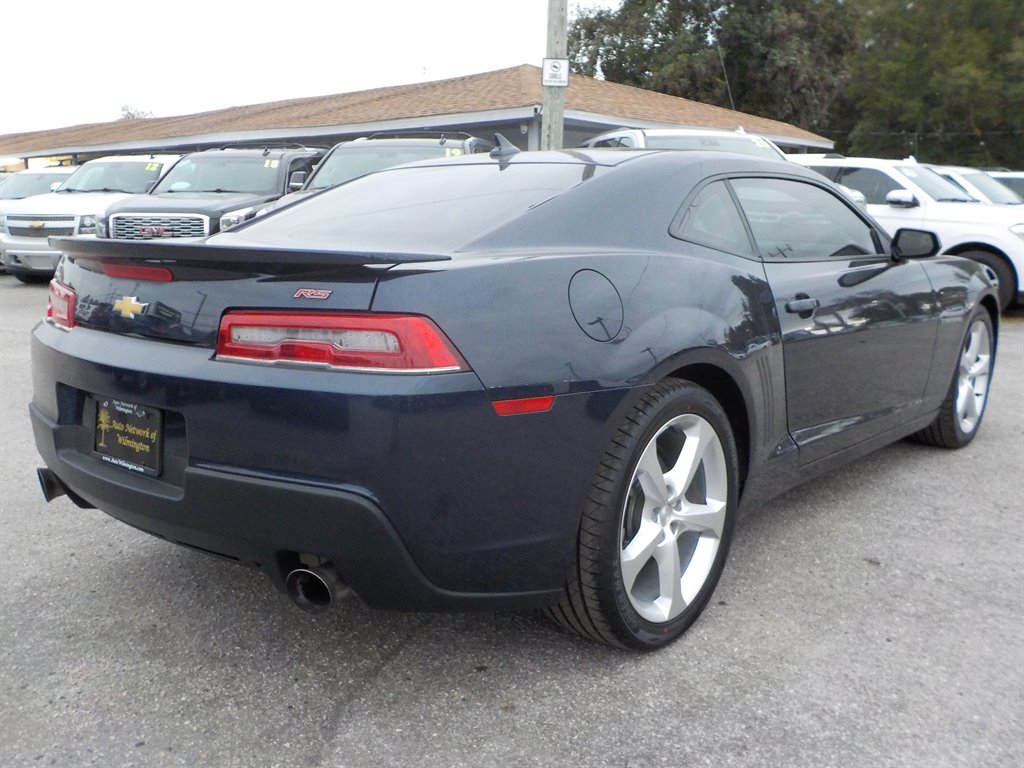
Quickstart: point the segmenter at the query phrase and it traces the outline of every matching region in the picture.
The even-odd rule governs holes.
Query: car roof
[[[144,155],[114,155],[95,158],[84,163],[83,166],[89,163],[96,162],[149,162],[172,163],[183,157],[177,154],[146,154]]]
[[[806,155],[797,153],[787,155],[790,161],[805,165],[826,165],[831,166],[856,165],[868,167],[889,167],[913,165],[923,165],[912,159],[888,159],[861,157],[845,157],[841,156],[835,157],[823,156],[819,154],[812,154]]]
[[[52,174],[59,173],[70,174],[77,170],[80,166],[48,166],[44,167],[25,169],[15,172],[9,175],[30,174]]]

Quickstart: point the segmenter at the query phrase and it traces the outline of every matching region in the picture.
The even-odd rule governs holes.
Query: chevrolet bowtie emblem
[[[144,309],[148,306],[148,303],[139,303],[136,296],[125,296],[113,304],[114,310],[120,313],[123,318],[130,319],[134,319],[137,314],[141,314]]]
[[[45,222],[41,221],[32,221],[29,225],[30,228],[35,229],[39,229],[45,227]]]

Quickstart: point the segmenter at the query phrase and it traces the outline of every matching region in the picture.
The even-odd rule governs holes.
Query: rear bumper
[[[343,577],[368,604],[379,608],[421,610],[515,609],[548,605],[558,600],[560,589],[501,593],[477,593],[446,590],[431,582],[417,567],[394,527],[374,500],[361,489],[285,479],[229,467],[185,466],[180,487],[172,490],[160,480],[130,474],[89,458],[91,435],[82,425],[60,425],[45,417],[34,404],[29,407],[37,447],[45,462],[74,493],[113,517],[158,537],[261,569],[283,590],[285,575],[298,564],[299,553],[316,554],[333,562]]]
[[[629,390],[616,389],[560,395],[550,412],[517,417],[498,417],[484,388],[473,373],[410,377],[257,367],[214,360],[209,347],[148,341],[77,326],[68,333],[42,322],[32,336],[33,396],[31,415],[38,449],[47,465],[73,493],[116,518],[171,541],[206,550],[266,571],[279,586],[302,553],[330,559],[343,577],[372,606],[420,610],[518,608],[551,604],[561,595],[588,486],[621,409],[630,407]],[[159,476],[142,475],[103,462],[94,451],[97,397],[121,399],[163,412],[162,465]]]
[[[0,259],[4,268],[13,274],[52,275],[55,270],[61,256],[60,252],[52,249],[45,238],[36,239],[16,237],[0,234]]]

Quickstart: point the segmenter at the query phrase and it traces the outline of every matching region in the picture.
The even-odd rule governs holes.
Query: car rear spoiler
[[[352,251],[330,251],[257,247],[233,247],[194,242],[181,243],[152,241],[136,241],[53,237],[49,239],[51,247],[66,254],[74,260],[80,259],[104,263],[144,263],[156,266],[182,265],[237,270],[241,268],[268,273],[293,272],[299,269],[327,269],[335,267],[390,266],[388,265],[449,261],[451,256],[435,254]]]

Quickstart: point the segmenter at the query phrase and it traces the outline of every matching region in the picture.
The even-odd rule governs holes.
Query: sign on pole
[[[543,58],[542,81],[543,86],[560,87],[567,87],[569,75],[569,60],[566,58]]]

